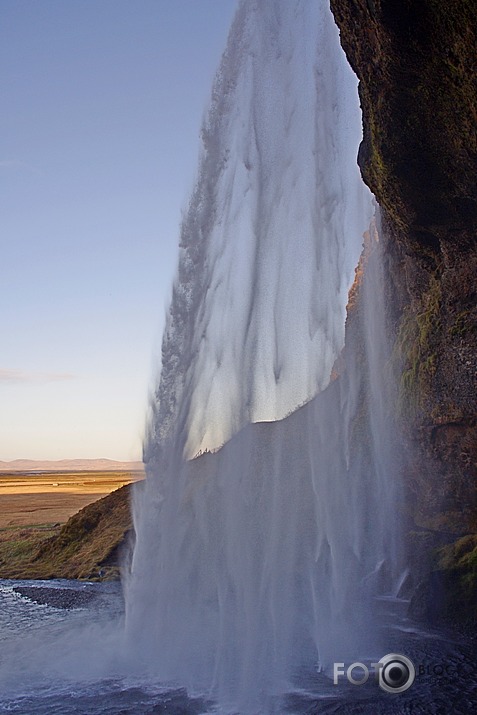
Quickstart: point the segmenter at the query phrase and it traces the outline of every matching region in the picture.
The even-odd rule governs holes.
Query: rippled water
[[[0,581],[0,712],[21,715],[158,715],[193,715],[203,713],[222,713],[206,697],[187,693],[177,685],[154,682],[153,674],[134,673],[134,665],[127,664],[121,653],[123,608],[120,584],[94,584],[64,581],[38,582],[30,581]],[[340,713],[405,715],[409,714],[466,715],[477,711],[476,647],[474,641],[443,631],[424,631],[404,617],[407,602],[389,598],[376,603],[382,614],[383,639],[389,652],[403,653],[413,660],[417,671],[416,681],[408,691],[400,694],[385,694],[371,677],[364,686],[334,685],[331,678],[311,671],[297,674],[288,694],[277,697],[273,712],[306,715]],[[384,653],[363,654],[364,663],[381,657]]]

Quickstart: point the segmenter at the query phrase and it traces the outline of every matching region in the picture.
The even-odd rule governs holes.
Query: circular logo
[[[391,693],[400,693],[408,689],[413,683],[415,679],[415,668],[411,660],[405,656],[398,654],[391,653],[381,658],[378,663],[381,664],[379,672],[379,684],[382,689]]]

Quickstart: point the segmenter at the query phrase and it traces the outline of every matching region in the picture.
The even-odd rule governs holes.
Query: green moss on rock
[[[436,349],[437,337],[441,327],[441,283],[432,275],[428,288],[417,305],[409,305],[403,314],[395,342],[394,355],[394,361],[401,365],[400,387],[398,401],[398,413],[404,417],[410,413],[414,414],[425,407],[431,388],[432,379],[436,371],[438,356]]]
[[[445,588],[441,598],[440,613],[444,619],[477,618],[477,535],[467,535],[453,543],[438,550],[435,556],[436,562],[435,574]]]

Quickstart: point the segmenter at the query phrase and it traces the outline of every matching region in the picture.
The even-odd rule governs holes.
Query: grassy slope
[[[126,485],[97,501],[87,506],[73,516],[62,526],[38,526],[16,529],[4,529],[0,531],[0,578],[82,578],[86,579],[113,578],[118,576],[122,548],[126,548],[127,537],[132,531],[132,522],[130,506],[131,485]]]

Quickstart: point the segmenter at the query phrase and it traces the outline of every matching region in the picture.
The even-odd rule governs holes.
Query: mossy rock
[[[413,617],[433,623],[447,622],[452,624],[474,626],[477,615],[477,534],[471,534],[461,538],[450,544],[437,549],[434,555],[434,566],[432,571],[419,585],[411,601],[410,608],[410,613]]]
[[[414,416],[425,409],[429,394],[432,390],[432,379],[435,374],[438,360],[438,350],[441,327],[441,313],[442,289],[441,284],[435,275],[431,275],[427,289],[416,304],[409,304],[402,317],[394,346],[393,357],[396,371],[401,374],[398,404],[398,413],[401,417]]]

